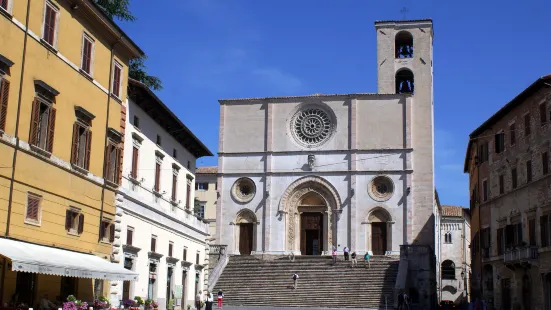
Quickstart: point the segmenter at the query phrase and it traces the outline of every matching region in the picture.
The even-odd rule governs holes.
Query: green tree
[[[122,21],[127,21],[131,22],[137,19],[131,12],[129,8],[130,0],[95,0],[96,2],[111,19],[117,18]],[[162,90],[162,81],[157,77],[148,75],[146,71],[145,61],[148,57],[144,55],[143,57],[136,59],[130,60],[129,77],[143,83],[150,88],[154,90]]]
[[[199,216],[200,214],[200,210],[202,206],[201,205],[200,201],[197,199],[195,199],[194,202],[194,207],[193,211],[196,216]]]

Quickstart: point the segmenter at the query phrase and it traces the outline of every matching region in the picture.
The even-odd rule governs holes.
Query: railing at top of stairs
[[[209,255],[218,255],[218,261],[216,265],[209,274],[208,283],[208,290],[213,292],[214,287],[219,279],[222,273],[229,261],[229,257],[226,252],[227,248],[227,245],[210,245]]]

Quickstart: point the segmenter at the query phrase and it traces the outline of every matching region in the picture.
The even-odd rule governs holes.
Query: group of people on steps
[[[212,310],[212,305],[214,301],[213,294],[211,291],[207,292],[204,296],[201,291],[199,291],[195,298],[195,306],[197,310],[202,309],[204,305],[205,306],[205,310]],[[218,308],[218,309],[222,309],[222,304],[224,295],[222,290],[219,290],[217,294]]]
[[[346,245],[343,250],[344,256],[344,260],[348,262],[351,258],[351,267],[356,267],[357,265],[357,255],[355,251],[351,251]],[[370,252],[366,252],[364,256],[364,266],[369,266],[370,268],[370,256],[371,258]],[[336,247],[333,246],[332,252],[333,264],[334,266],[337,262],[337,252]]]

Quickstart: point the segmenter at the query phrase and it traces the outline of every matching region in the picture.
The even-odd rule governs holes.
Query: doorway
[[[511,286],[510,279],[502,279],[501,282],[501,295],[502,301],[501,308],[504,310],[510,310],[511,308],[511,292],[510,290]]]
[[[172,284],[173,268],[169,267],[167,271],[167,275],[166,292],[166,309],[172,309],[173,305],[170,302],[172,298]]]
[[[323,248],[323,215],[320,213],[308,212],[306,213],[302,213],[301,218],[301,255],[321,255]]]
[[[371,224],[372,240],[372,250],[374,255],[384,255],[387,250],[387,226],[385,222],[377,222]]]
[[[241,255],[250,255],[252,251],[253,247],[253,224],[251,223],[243,223],[238,226],[240,226],[239,245],[239,251]]]

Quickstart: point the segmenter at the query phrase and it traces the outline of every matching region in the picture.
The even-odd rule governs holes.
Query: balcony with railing
[[[503,256],[504,263],[509,265],[524,264],[532,264],[537,261],[539,257],[538,248],[537,246],[524,246],[526,247],[521,247],[509,249],[506,250]]]

